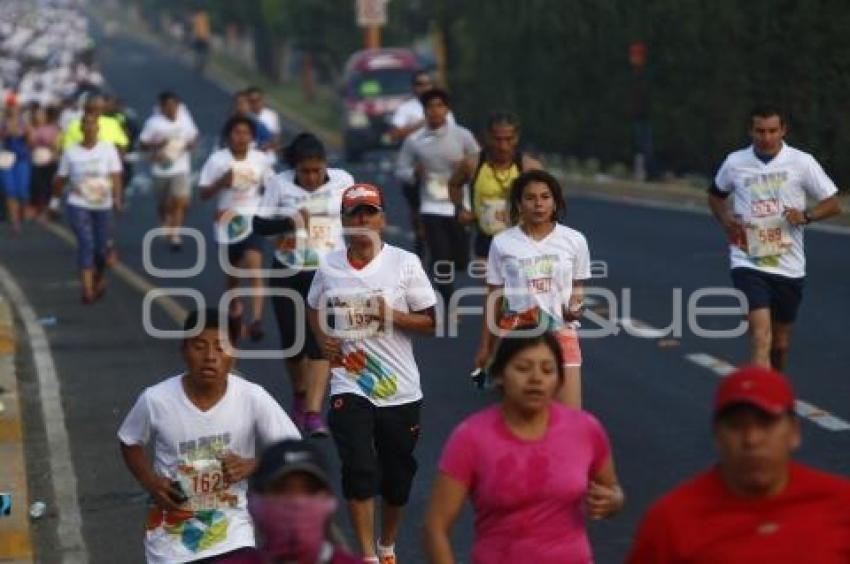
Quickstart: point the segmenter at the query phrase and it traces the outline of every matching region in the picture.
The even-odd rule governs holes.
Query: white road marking
[[[653,327],[647,323],[634,318],[620,318],[618,322],[627,332],[631,336],[648,339],[660,339],[668,336],[672,330],[668,329],[658,329]]]
[[[712,371],[717,375],[721,377],[728,375],[735,370],[735,366],[723,360],[704,353],[695,353],[686,355],[687,359],[696,364]]]
[[[832,431],[845,431],[850,430],[850,423],[847,422],[807,402],[801,400],[797,400],[795,406],[795,411],[801,416],[809,419],[822,427]]]
[[[801,417],[808,419],[821,427],[831,431],[846,431],[850,430],[850,423],[843,420],[826,411],[821,409],[814,405],[802,400],[796,400],[795,407],[795,412]],[[696,353],[686,355],[687,360],[712,371],[720,377],[724,377],[736,369],[734,366],[727,362],[705,353]]]
[[[113,272],[129,285],[144,295],[158,287],[119,261],[116,265],[112,267]],[[175,300],[168,296],[159,296],[154,301],[181,327],[189,312]],[[48,221],[41,222],[43,227],[73,247],[76,247],[76,239],[69,230],[61,225]]]
[[[0,265],[0,283],[19,313],[31,347],[38,379],[43,421],[47,437],[49,466],[57,510],[57,534],[64,563],[87,563],[90,559],[82,532],[82,520],[77,489],[78,482],[72,460],[68,434],[61,397],[61,387],[47,337],[44,330],[37,320],[37,315],[21,289],[6,268]]]

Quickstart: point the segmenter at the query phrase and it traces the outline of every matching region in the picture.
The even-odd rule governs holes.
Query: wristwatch
[[[803,212],[803,216],[804,220],[803,224],[806,225],[812,222],[813,218],[809,215],[808,211],[804,210]]]

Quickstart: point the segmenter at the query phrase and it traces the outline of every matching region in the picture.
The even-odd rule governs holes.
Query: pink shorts
[[[563,358],[563,365],[569,367],[580,367],[582,364],[582,355],[579,342],[578,333],[576,329],[572,327],[566,327],[555,332],[555,335],[560,345]]]

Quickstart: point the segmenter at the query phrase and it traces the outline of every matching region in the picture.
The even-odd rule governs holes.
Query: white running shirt
[[[160,113],[155,114],[147,119],[139,136],[139,140],[143,143],[154,143],[166,141],[166,145],[161,149],[169,162],[153,162],[151,169],[153,175],[159,177],[167,177],[189,173],[191,169],[190,155],[185,146],[193,142],[198,135],[197,127],[188,111],[178,112],[174,121],[170,120]]]
[[[329,253],[315,275],[307,299],[309,306],[319,311],[320,318],[329,314],[334,317],[333,328],[350,336],[342,340],[343,364],[332,368],[331,395],[350,393],[364,397],[378,407],[400,405],[420,400],[422,396],[419,373],[408,334],[400,329],[379,330],[364,317],[373,309],[370,299],[380,295],[384,297],[387,307],[402,312],[421,311],[436,305],[436,296],[417,256],[407,251],[385,243],[381,250],[368,265],[358,270],[350,265],[345,249]]]
[[[185,395],[180,374],[146,389],[139,397],[118,431],[118,438],[125,445],[146,445],[153,443],[153,468],[157,475],[179,481],[183,490],[190,498],[187,503],[191,511],[182,518],[178,516],[172,525],[148,523],[144,541],[147,563],[152,564],[169,564],[206,558],[255,544],[253,525],[247,510],[247,481],[229,484],[224,481],[217,455],[227,452],[246,458],[255,458],[257,441],[263,446],[288,438],[301,438],[298,430],[277,402],[261,387],[234,374],[229,374],[227,392],[218,403],[207,411],[200,411]],[[151,514],[162,515],[160,510]]]
[[[752,146],[732,153],[725,159],[714,180],[716,187],[723,192],[734,195],[733,211],[744,223],[754,226],[747,229],[749,251],[762,256],[750,256],[736,245],[730,245],[730,258],[731,268],[745,267],[792,278],[805,277],[804,230],[802,226],[793,226],[784,219],[783,212],[785,206],[801,210],[806,209],[807,197],[819,202],[836,194],[837,188],[816,160],[809,154],[784,144],[779,153],[767,163],[762,162],[755,154]],[[777,254],[765,254],[771,252],[766,244],[780,239],[784,244]]]
[[[273,173],[268,157],[265,153],[251,148],[244,159],[236,161],[229,148],[225,148],[216,151],[208,158],[201,170],[199,180],[199,186],[210,186],[231,169],[234,173],[233,185],[219,192],[218,203],[218,211],[225,211],[230,210],[242,215],[253,216],[261,200],[261,189],[265,180]]]
[[[488,256],[487,284],[504,287],[505,313],[518,315],[534,323],[544,322],[551,329],[559,329],[565,325],[563,310],[569,303],[574,280],[585,280],[591,278],[589,249],[585,237],[580,232],[557,223],[552,232],[542,240],[537,241],[528,236],[516,225],[494,236]]]
[[[279,253],[278,258],[291,258],[283,261],[288,266],[308,270],[315,270],[323,257],[331,251],[345,248],[340,217],[342,193],[356,182],[345,170],[331,168],[327,170],[328,181],[313,191],[306,190],[295,183],[295,170],[287,170],[268,179],[265,185],[265,191],[257,215],[263,218],[269,219],[279,216],[287,216],[295,218],[300,209],[305,209],[309,215],[309,222],[306,241],[297,241],[304,244],[284,257]]]
[[[68,204],[92,210],[108,210],[112,208],[113,204],[112,182],[111,175],[122,172],[122,165],[118,151],[113,144],[105,141],[99,141],[93,147],[89,149],[80,144],[71,145],[62,154],[56,175],[67,179],[70,189],[67,200]]]

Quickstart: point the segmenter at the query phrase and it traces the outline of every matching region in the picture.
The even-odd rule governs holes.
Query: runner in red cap
[[[343,193],[341,202],[342,222],[345,232],[346,248],[329,252],[317,271],[308,294],[308,320],[331,366],[331,407],[328,423],[342,463],[342,490],[348,505],[354,531],[365,561],[377,564],[395,564],[395,542],[418,466],[414,451],[419,436],[422,393],[420,378],[411,343],[411,333],[434,334],[436,296],[418,257],[414,254],[383,242],[381,236],[385,223],[383,199],[380,189],[369,184],[354,184]],[[382,499],[380,530],[375,527],[376,499],[379,494]]]
[[[850,481],[792,461],[792,454],[801,444],[800,425],[794,414],[794,395],[788,380],[779,373],[760,367],[751,366],[737,370],[723,381],[717,391],[714,404],[713,435],[718,454],[718,465],[664,495],[645,515],[628,559],[629,564],[702,563],[747,564],[754,562],[839,564],[850,562]]]

